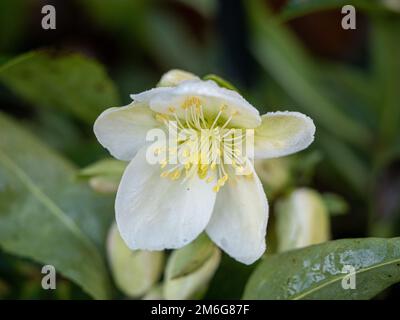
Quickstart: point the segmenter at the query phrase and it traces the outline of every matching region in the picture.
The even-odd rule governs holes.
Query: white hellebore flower
[[[131,249],[152,250],[179,248],[189,243],[204,231],[225,252],[242,263],[251,264],[263,254],[266,247],[265,240],[268,217],[268,204],[262,185],[246,155],[239,151],[238,143],[246,143],[247,131],[254,132],[254,157],[260,159],[280,157],[305,149],[314,140],[315,126],[310,118],[298,112],[274,112],[260,116],[258,111],[237,92],[220,87],[213,81],[202,81],[197,77],[174,69],[162,77],[158,87],[132,96],[133,102],[126,106],[107,109],[99,116],[94,125],[94,131],[98,140],[117,159],[130,161],[123,175],[117,192],[115,206],[117,224],[122,237]],[[157,164],[148,163],[149,142],[145,138],[154,127],[167,132],[172,120],[178,133],[177,154],[184,154],[185,163],[171,164],[164,160]],[[196,135],[200,136],[200,147],[206,142],[208,148],[193,148]],[[153,149],[155,155],[173,153],[167,148]],[[226,132],[233,129],[244,133],[229,137]]]

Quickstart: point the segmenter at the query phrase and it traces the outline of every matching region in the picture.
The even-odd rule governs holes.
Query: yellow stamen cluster
[[[186,99],[185,100],[183,104],[182,103],[182,108],[185,109],[192,108],[190,107],[195,107],[197,111],[201,106],[201,102],[199,98],[197,97],[190,97]]]
[[[245,137],[240,129],[238,136],[232,134],[232,128],[227,128],[231,120],[233,115],[237,114],[237,111],[228,112],[228,108],[225,104],[220,107],[218,114],[211,119],[205,117],[202,103],[200,98],[192,96],[185,99],[178,110],[172,106],[168,108],[168,114],[157,114],[156,119],[165,124],[168,128],[173,122],[177,133],[177,140],[176,151],[171,148],[157,148],[154,153],[158,155],[164,152],[165,158],[172,154],[180,155],[180,161],[175,165],[170,164],[167,169],[168,163],[166,159],[159,162],[163,170],[160,177],[167,177],[173,180],[178,180],[184,171],[184,181],[195,175],[209,183],[216,181],[212,191],[218,192],[235,173],[234,170],[244,168],[246,164],[246,160],[237,146],[237,143],[241,144]],[[230,160],[229,165],[224,160]]]

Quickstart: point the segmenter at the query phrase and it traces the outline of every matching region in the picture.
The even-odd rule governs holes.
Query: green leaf
[[[0,113],[0,246],[8,252],[35,260],[40,263],[54,265],[57,271],[78,284],[88,293],[95,298],[104,299],[108,297],[109,281],[102,252],[108,227],[113,216],[112,199],[95,195],[87,186],[74,180],[76,169],[73,165],[45,146],[29,133],[21,128],[11,119]]]
[[[387,239],[377,238],[365,238],[363,239],[346,239],[333,241],[266,257],[251,276],[247,284],[244,296],[245,299],[290,299],[294,300],[303,299],[370,299],[391,285],[400,281],[400,238]],[[344,290],[342,286],[342,280],[349,277],[349,272],[344,272],[345,266],[352,266],[355,270],[356,288]]]
[[[111,158],[107,158],[98,161],[84,168],[79,171],[79,176],[82,177],[87,178],[99,176],[114,176],[120,179],[128,163],[123,161],[118,160]]]
[[[240,92],[235,86],[226,80],[214,74],[209,74],[205,76],[204,75],[203,80],[211,80],[215,82],[221,87],[232,90],[238,92]]]
[[[331,133],[346,141],[362,146],[367,146],[371,141],[371,133],[363,124],[348,116],[336,107],[335,103],[328,98],[319,82],[320,76],[318,68],[292,33],[281,24],[271,15],[266,7],[258,0],[246,1],[250,21],[253,25],[252,49],[256,58],[260,64],[286,91],[302,110],[310,116],[321,126]]]
[[[69,113],[86,122],[92,124],[99,114],[106,108],[118,105],[118,97],[113,84],[107,76],[103,68],[93,60],[78,54],[57,54],[45,50],[31,52],[17,57],[0,67],[0,80],[16,94],[37,107],[51,108]]]

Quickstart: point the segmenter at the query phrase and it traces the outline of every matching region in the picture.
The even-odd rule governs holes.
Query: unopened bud
[[[188,80],[199,79],[197,76],[189,72],[184,71],[176,69],[173,69],[164,74],[157,85],[159,87],[170,87],[175,86],[184,81]]]
[[[280,252],[297,248],[305,247],[310,245],[324,242],[329,240],[330,236],[330,224],[329,215],[322,198],[320,194],[312,189],[303,188],[298,189],[291,193],[289,197],[277,203],[276,215],[277,227],[278,249]]]
[[[107,246],[108,258],[113,277],[118,288],[129,297],[139,297],[145,294],[158,280],[162,272],[164,257],[164,253],[161,251],[145,251],[137,250],[133,251],[128,248],[119,233],[117,226],[114,223],[109,233]]]
[[[164,295],[165,299],[189,299],[200,298],[207,288],[210,281],[219,265],[221,255],[220,251],[205,235],[201,235],[200,237],[190,244],[180,249],[174,251],[169,258],[165,272]]]

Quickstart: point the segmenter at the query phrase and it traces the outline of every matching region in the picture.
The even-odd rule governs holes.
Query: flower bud
[[[184,71],[176,69],[173,69],[164,74],[157,85],[159,87],[170,87],[175,86],[184,81],[188,80],[199,79],[197,76],[189,72]]]
[[[113,193],[117,191],[120,180],[124,171],[126,167],[127,163],[118,160],[108,159],[103,159],[83,169],[79,173],[79,177],[88,179],[88,182],[92,189],[98,192],[103,193]]]
[[[200,298],[206,291],[209,282],[213,276],[220,262],[221,255],[220,251],[205,235],[201,235],[200,237],[190,244],[180,249],[174,251],[171,255],[168,261],[165,272],[164,295],[165,299],[191,299]]]
[[[143,251],[137,250],[133,251],[128,248],[120,235],[115,223],[111,228],[108,237],[107,250],[109,263],[111,268],[112,274],[117,287],[125,294],[130,297],[139,297],[145,294],[158,280],[162,272],[164,257],[164,253],[161,251]]]
[[[298,189],[291,193],[289,197],[278,202],[276,208],[277,237],[278,239],[278,251],[280,252],[297,248],[305,247],[310,245],[328,241],[330,237],[330,224],[329,215],[322,198],[320,194],[312,189],[303,188]]]

